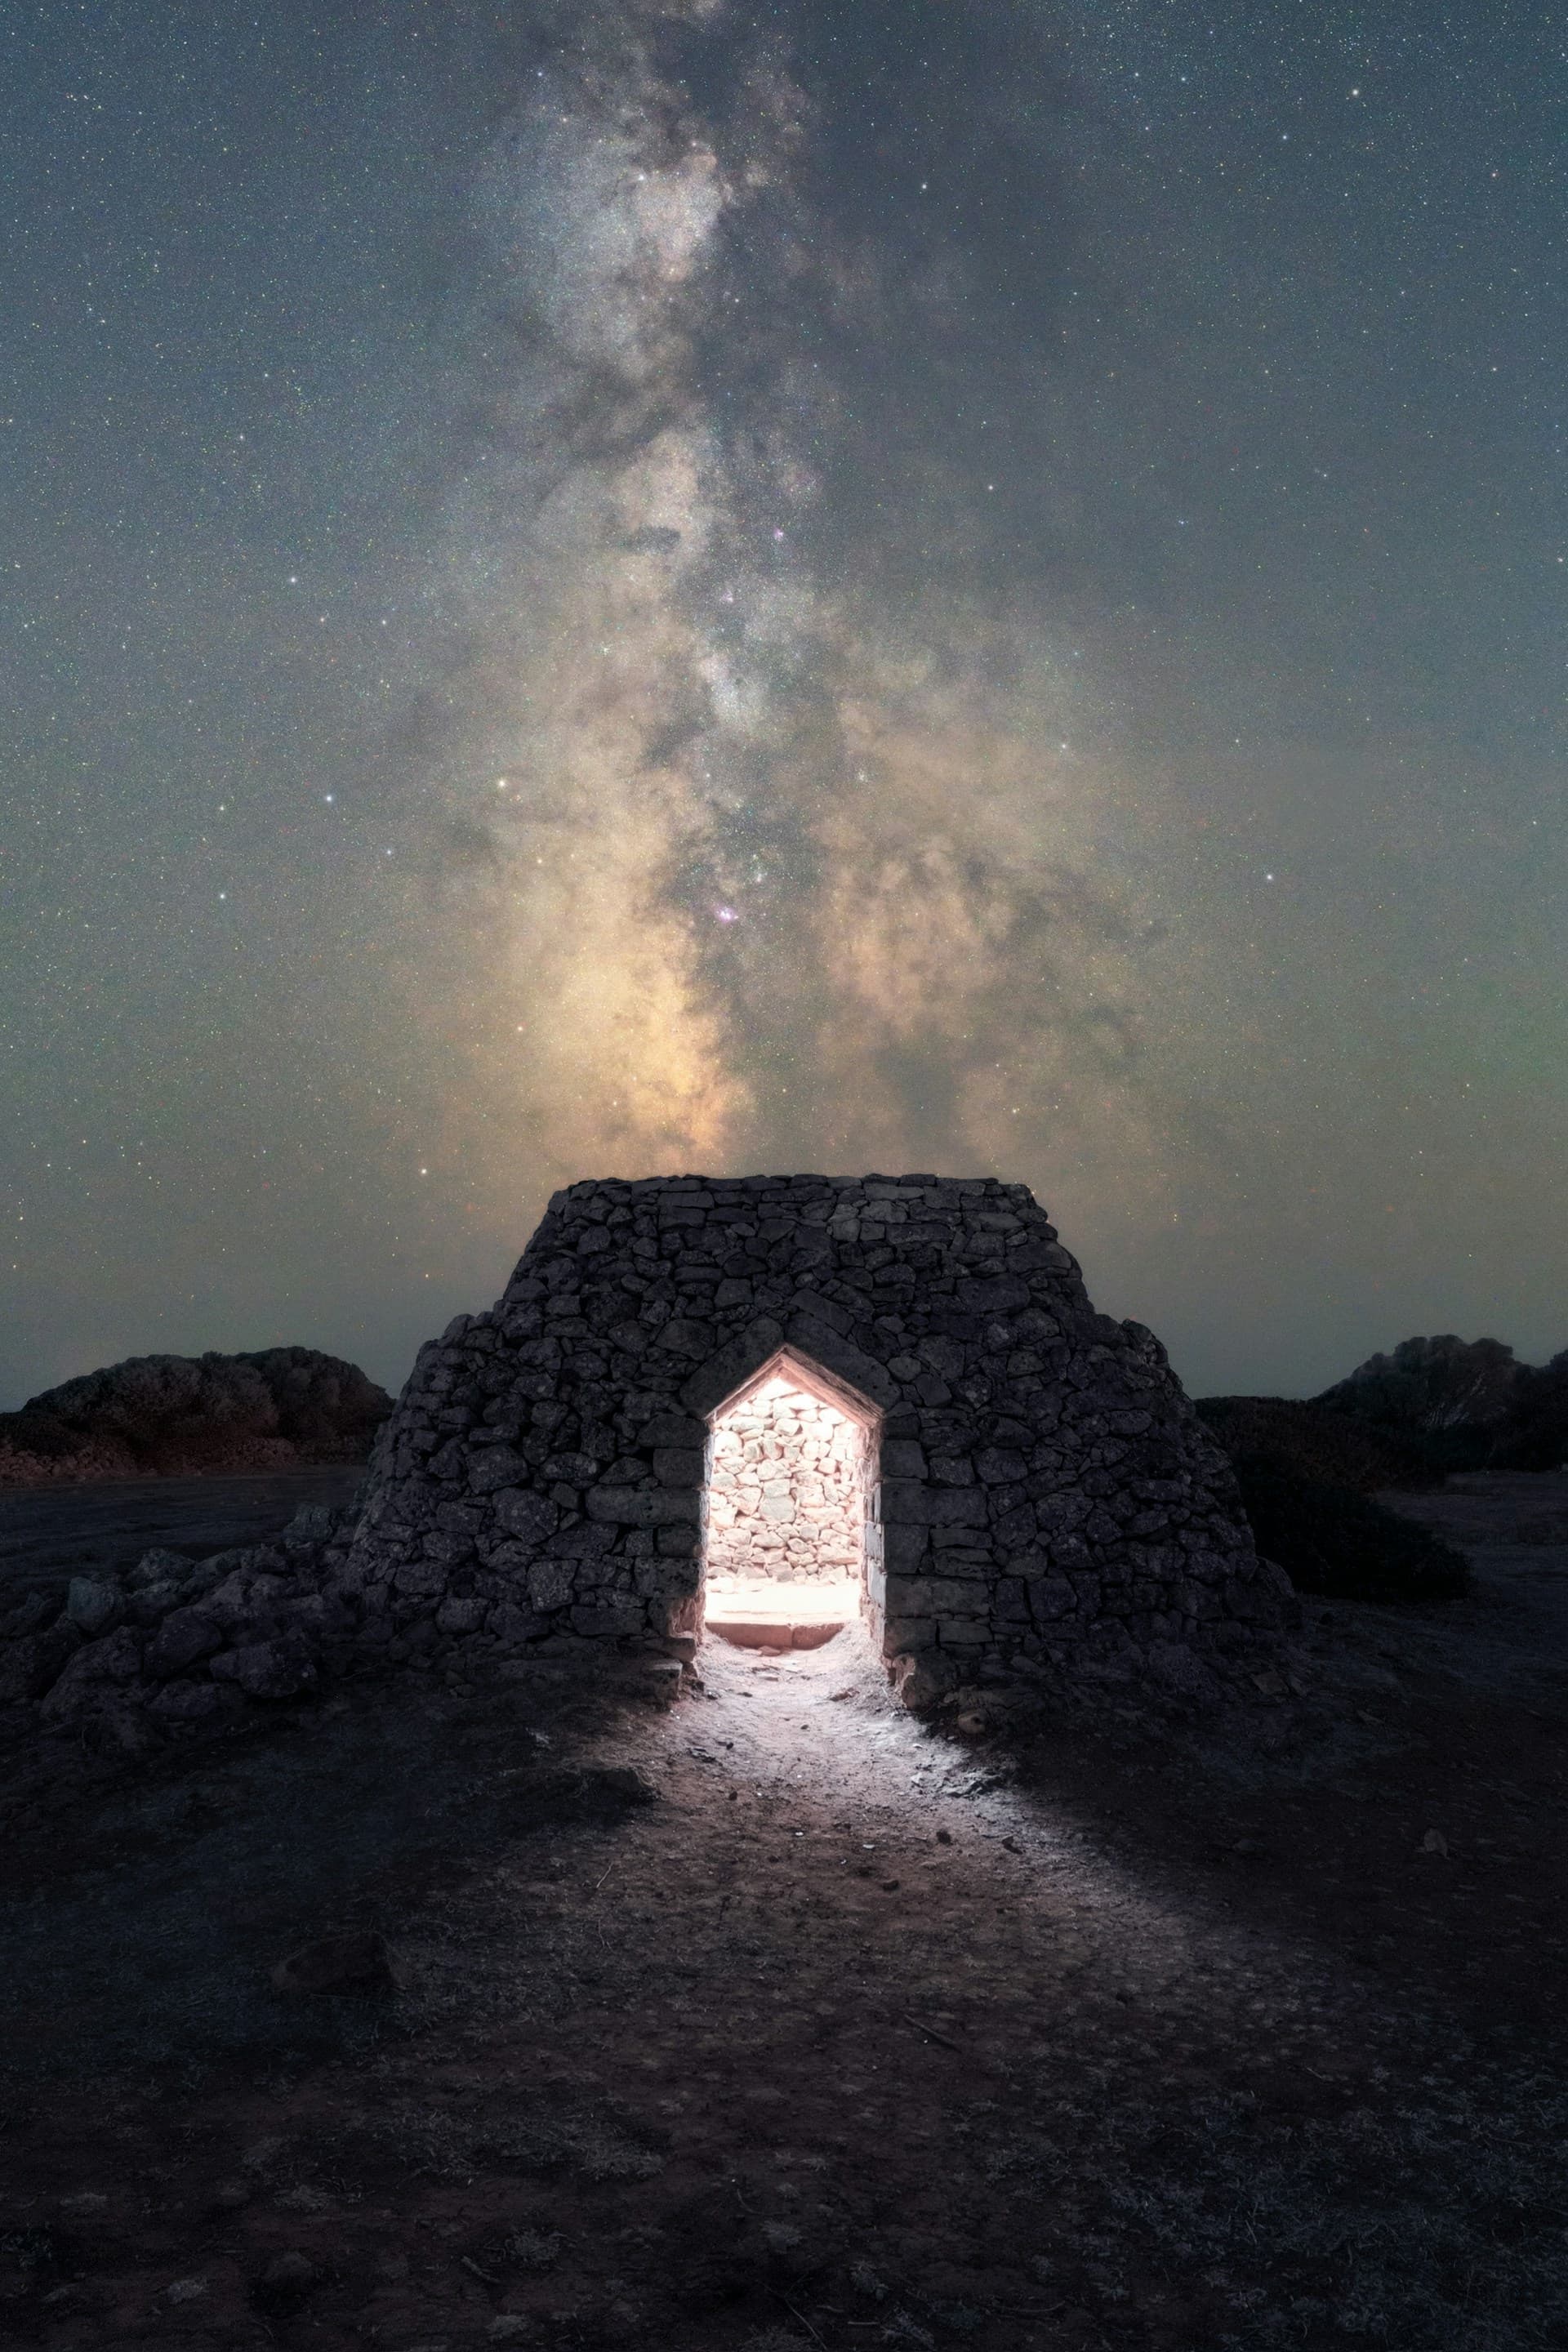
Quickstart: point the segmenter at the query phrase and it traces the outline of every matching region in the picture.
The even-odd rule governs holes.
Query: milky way
[[[1561,854],[1568,520],[1562,460],[1560,44],[1544,16],[1394,0],[1382,12],[997,0],[650,0],[177,10],[126,0],[110,13],[19,7],[1,103],[16,195],[0,268],[8,596],[0,621],[8,761],[0,805],[6,1119],[0,1123],[0,1402],[136,1350],[313,1342],[396,1381],[426,1332],[495,1293],[552,1187],[586,1172],[921,1170],[1021,1178],[1051,1207],[1104,1307],[1152,1323],[1194,1388],[1313,1390],[1412,1331],[1494,1332],[1536,1360],[1561,1346],[1568,1230],[1555,1201],[1568,1145]]]
[[[959,519],[994,494],[984,467],[1014,423],[1018,337],[1003,371],[986,348],[1009,259],[1072,226],[1042,153],[1047,134],[1006,106],[988,121],[993,193],[1037,210],[994,255],[960,245],[949,184],[974,166],[973,98],[950,56],[886,69],[867,139],[899,187],[871,222],[821,160],[836,135],[780,40],[720,5],[623,14],[541,67],[481,174],[473,310],[459,328],[485,418],[450,529],[455,594],[465,597],[472,642],[462,672],[443,681],[446,840],[462,946],[492,990],[490,1023],[459,1064],[484,1095],[497,1181],[516,1187],[517,1155],[550,1176],[786,1163],[994,1169],[1052,1146],[1145,1157],[1144,1110],[1124,1077],[1138,1055],[1136,961],[1151,922],[1121,872],[1096,851],[1106,780],[1073,747],[1085,700],[1047,601],[984,577],[994,534]],[[476,997],[457,985],[426,996],[471,1041]],[[477,1132],[466,1088],[449,1106],[458,1128]],[[876,438],[889,409],[913,448]]]

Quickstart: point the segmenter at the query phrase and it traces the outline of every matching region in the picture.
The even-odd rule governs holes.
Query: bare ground
[[[47,1486],[0,1491],[0,1612],[28,1590],[55,1591],[75,1576],[124,1570],[155,1546],[199,1559],[230,1548],[258,1542],[279,1530],[298,1509],[308,1505],[345,1506],[365,1477],[362,1464],[298,1468],[235,1476],[199,1476]]]
[[[1399,1501],[1471,1547],[1477,1597],[1438,1609],[1310,1611],[1307,1698],[1223,1729],[1109,1721],[936,1733],[898,1711],[853,1636],[776,1661],[710,1644],[698,1688],[664,1712],[637,1678],[591,1693],[537,1672],[483,1689],[367,1685],[129,1780],[82,1759],[66,1787],[16,1781],[6,1832],[0,2339],[58,2352],[100,2346],[673,2347],[673,2352],[854,2347],[1553,2347],[1568,2342],[1567,2088],[1561,2027],[1568,1670],[1568,1478],[1508,1477]],[[386,1934],[395,1991],[284,1997],[268,1972],[300,1939],[348,1926]],[[588,1769],[633,1765],[652,1796]]]

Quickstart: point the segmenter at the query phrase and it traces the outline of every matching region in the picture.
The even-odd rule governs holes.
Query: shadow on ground
[[[0,2334],[21,2346],[476,2346],[781,2352],[788,2346],[1498,2347],[1558,2346],[1568,2314],[1561,2154],[1568,2122],[1555,2010],[1561,1976],[1568,1545],[1548,1539],[1568,1481],[1528,1477],[1405,1499],[1470,1549],[1476,1600],[1414,1612],[1342,1606],[1309,1613],[1315,1689],[1245,1729],[1147,1733],[1135,1717],[963,1738],[898,1711],[855,1634],[776,1661],[710,1643],[696,1690],[662,1713],[637,1683],[586,1692],[539,1672],[482,1688],[359,1685],[205,1752],[11,1819],[5,1946]],[[394,1983],[381,1991],[282,1995],[271,1971],[300,1942],[348,1930],[385,1937]]]

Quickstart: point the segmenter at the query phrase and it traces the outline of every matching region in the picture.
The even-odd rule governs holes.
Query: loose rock
[[[270,1979],[276,1990],[289,1994],[380,1993],[392,1991],[395,1983],[385,1940],[374,1932],[354,1932],[328,1937],[300,1948],[275,1965]]]

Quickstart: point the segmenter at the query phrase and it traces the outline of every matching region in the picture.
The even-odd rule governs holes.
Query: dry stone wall
[[[710,1462],[706,1570],[709,1579],[732,1577],[791,1581],[858,1578],[863,1568],[867,1433],[858,1423],[818,1399],[776,1378],[721,1419],[714,1427]]]
[[[0,1739],[35,1725],[132,1749],[308,1695],[327,1676],[380,1663],[464,1672],[619,1645],[688,1652],[700,1619],[700,1525],[708,1420],[786,1349],[877,1411],[884,1570],[872,1598],[890,1670],[911,1705],[981,1678],[1026,1676],[1064,1691],[1149,1686],[1190,1701],[1284,1693],[1271,1662],[1296,1608],[1284,1573],[1257,1558],[1229,1463],[1202,1427],[1150,1331],[1095,1313],[1074,1260],[1024,1186],[918,1175],[584,1181],[556,1196],[495,1307],[455,1321],[425,1349],[382,1435],[355,1514],[306,1513],[275,1543],[192,1562],[153,1552],[124,1580],[78,1580],[66,1602],[33,1595],[0,1622]]]
[[[1023,1672],[1077,1685],[1150,1679],[1198,1698],[1258,1665],[1291,1611],[1288,1580],[1257,1558],[1228,1463],[1203,1429],[1151,1332],[1095,1313],[1074,1260],[1025,1186],[916,1176],[585,1181],[555,1196],[500,1300],[426,1348],[379,1444],[349,1569],[365,1645],[396,1658],[465,1640],[491,1653],[544,1653],[605,1638],[658,1643],[699,1624],[700,1526],[707,1417],[784,1346],[880,1410],[886,1648],[902,1683],[923,1695],[984,1674]]]

